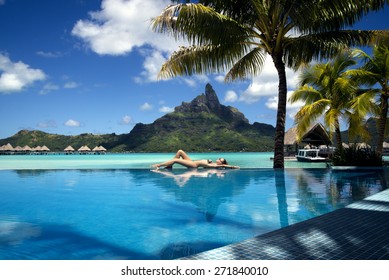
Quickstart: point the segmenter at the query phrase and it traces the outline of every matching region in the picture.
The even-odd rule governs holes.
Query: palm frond
[[[244,79],[250,76],[254,76],[259,75],[265,62],[266,54],[263,49],[259,48],[255,48],[249,52],[240,59],[236,61],[225,77],[225,80],[229,82],[239,79]]]
[[[207,45],[211,44],[215,45],[224,44],[232,44],[237,41],[243,41],[248,37],[249,37],[252,31],[231,18],[221,14],[209,7],[199,4],[188,3],[169,6],[157,17],[152,20],[152,29],[157,32],[171,34],[177,39],[183,38],[189,41],[193,45]]]
[[[174,77],[180,75],[184,75],[189,76],[195,74],[200,74],[216,72],[226,72],[242,54],[246,51],[244,45],[240,45],[238,44],[234,50],[231,46],[220,45],[216,46],[210,45],[200,46],[182,47],[171,55],[169,59],[163,64],[159,74],[159,78],[165,78]]]
[[[339,124],[339,119],[341,118],[342,114],[342,113],[339,109],[335,108],[330,108],[329,111],[328,109],[324,115],[324,123],[325,125],[329,130],[331,136],[333,132],[334,132]]]
[[[301,64],[308,64],[312,59],[319,60],[332,58],[343,50],[353,46],[367,46],[372,45],[378,41],[380,37],[389,36],[389,31],[375,30],[368,30],[364,31],[356,30],[341,30],[337,31],[334,31],[302,35],[298,37],[290,38],[286,41],[284,59],[287,66],[297,70]]]
[[[297,140],[300,141],[302,136],[306,133],[308,129],[316,119],[320,117],[323,113],[325,109],[329,104],[328,100],[321,99],[311,104],[306,105],[301,108],[297,113],[295,117],[295,121],[297,124],[296,128],[297,130]]]
[[[291,96],[290,96],[288,100],[290,103],[294,103],[299,101],[303,101],[307,104],[311,104],[321,99],[323,99],[321,92],[308,85],[304,85],[293,92]]]
[[[376,105],[374,101],[374,97],[376,96],[377,92],[376,90],[369,90],[364,93],[359,95],[353,99],[350,103],[351,107],[352,110],[360,115],[364,116],[370,113],[375,113],[375,111],[379,108],[375,109]]]
[[[365,15],[370,11],[375,11],[383,8],[389,1],[387,0],[347,0],[349,1],[341,0],[312,0],[306,2],[311,2],[311,10],[306,12],[311,16],[307,17],[304,25],[299,25],[302,33],[309,33],[326,32],[332,30],[338,30],[343,29],[349,26],[352,26]]]
[[[370,140],[371,136],[367,129],[367,128],[364,124],[364,119],[359,112],[355,113],[354,111],[354,113],[347,111],[345,114],[348,121],[348,133],[349,139],[355,139],[360,138],[364,141],[366,141]]]

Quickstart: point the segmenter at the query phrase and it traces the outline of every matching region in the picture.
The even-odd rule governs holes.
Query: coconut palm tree
[[[382,154],[383,144],[385,137],[385,133],[387,129],[388,101],[389,95],[389,46],[387,42],[381,42],[373,48],[372,56],[361,50],[355,50],[355,54],[364,60],[364,65],[353,73],[361,83],[373,86],[378,85],[378,88],[376,88],[367,92],[367,99],[371,100],[371,93],[378,93],[379,97],[378,110],[374,110],[374,106],[370,107],[372,113],[378,116],[378,136],[376,144],[377,146],[376,151],[380,154]]]
[[[384,31],[368,31],[344,30],[345,26],[350,26],[370,10],[376,10],[382,8],[389,0],[279,0],[210,0],[205,2],[211,6],[205,6],[200,3],[187,3],[168,6],[153,22],[154,31],[168,34],[188,40],[191,46],[182,47],[171,55],[160,71],[160,77],[172,77],[180,75],[187,75],[220,72],[227,72],[225,80],[230,81],[248,78],[259,74],[264,63],[266,55],[270,56],[277,70],[279,79],[277,116],[276,125],[274,153],[274,168],[284,168],[284,144],[287,92],[286,67],[296,69],[302,64],[309,63],[312,59],[329,58],[340,50],[352,45],[367,45],[377,36],[384,34]]]
[[[350,51],[346,51],[339,54],[334,60],[327,63],[319,63],[312,66],[308,67],[301,73],[299,81],[299,88],[293,93],[289,99],[292,103],[299,101],[305,102],[305,104],[298,112],[295,118],[297,125],[297,137],[299,141],[309,127],[319,118],[323,116],[325,125],[329,130],[331,136],[334,131],[337,144],[337,149],[342,150],[342,141],[340,127],[340,119],[347,120],[350,126],[349,130],[350,136],[357,136],[366,135],[366,131],[363,129],[362,122],[364,115],[358,111],[353,112],[353,106],[358,95],[359,89],[357,81],[351,74],[352,69],[349,68],[357,63]]]

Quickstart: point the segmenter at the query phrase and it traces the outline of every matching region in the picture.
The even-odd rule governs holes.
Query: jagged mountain
[[[184,102],[175,108],[174,112],[165,115],[151,124],[137,124],[125,140],[124,143],[127,149],[133,151],[153,151],[170,152],[178,149],[182,149],[190,151],[272,151],[274,143],[273,139],[275,130],[273,126],[266,124],[255,123],[251,125],[244,115],[235,108],[220,104],[218,97],[210,84],[206,84],[205,93],[198,96],[190,102]]]
[[[215,151],[272,151],[274,143],[273,139],[275,131],[274,127],[267,124],[257,123],[251,124],[240,111],[233,107],[220,104],[219,100],[211,85],[207,84],[204,93],[198,96],[190,102],[184,102],[175,108],[174,112],[167,114],[150,124],[137,123],[130,133],[121,135],[111,134],[100,135],[86,134],[75,136],[68,136],[46,133],[39,131],[21,131],[9,138],[0,140],[0,146],[9,143],[21,146],[28,145],[33,146],[46,145],[53,151],[62,151],[67,145],[71,145],[76,149],[82,145],[93,147],[97,145],[102,145],[110,151],[117,152],[127,151],[134,152],[174,152],[179,149],[202,152]]]

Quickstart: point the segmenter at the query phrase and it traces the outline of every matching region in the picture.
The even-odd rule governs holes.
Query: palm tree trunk
[[[288,212],[287,198],[286,193],[285,172],[285,170],[281,169],[275,169],[275,183],[277,196],[278,208],[280,223],[280,227],[285,227],[289,225]]]
[[[387,120],[388,108],[388,93],[384,93],[382,94],[381,95],[381,109],[379,121],[378,133],[377,146],[377,150],[376,148],[377,153],[382,154],[383,148],[383,144],[385,136],[386,124]]]
[[[286,76],[285,65],[282,59],[282,54],[276,54],[272,56],[274,64],[277,70],[279,79],[278,98],[277,118],[276,125],[275,137],[274,156],[273,168],[284,168],[284,147],[285,125],[286,112],[287,92],[287,83]]]
[[[338,152],[339,151],[343,149],[341,134],[339,121],[337,120],[336,119],[335,130],[335,134],[337,145]]]

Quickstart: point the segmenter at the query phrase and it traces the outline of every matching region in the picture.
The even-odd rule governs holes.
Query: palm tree
[[[172,5],[165,8],[161,15],[153,20],[153,28],[155,32],[167,33],[179,38],[185,38],[192,46],[182,47],[171,55],[169,59],[162,67],[159,77],[172,77],[180,75],[187,75],[220,72],[227,72],[225,80],[230,81],[251,77],[259,74],[263,65],[267,54],[271,57],[277,70],[279,79],[277,116],[276,125],[274,153],[274,168],[284,168],[284,144],[287,92],[286,67],[296,69],[302,64],[309,63],[312,59],[329,58],[339,51],[352,45],[367,45],[377,36],[384,34],[384,31],[370,31],[342,30],[345,26],[350,26],[370,10],[376,10],[382,8],[389,0],[279,0],[211,0],[205,1],[216,9],[197,3],[191,3]]]
[[[380,154],[382,154],[383,144],[385,137],[385,133],[387,129],[388,102],[389,94],[389,46],[386,42],[381,42],[373,48],[372,56],[361,50],[355,50],[356,55],[357,55],[363,59],[365,64],[359,69],[356,70],[354,74],[361,83],[373,86],[378,85],[379,87],[374,90],[370,90],[370,94],[366,98],[370,100],[372,91],[374,93],[378,92],[379,96],[379,103],[378,110],[372,110],[373,114],[378,115],[378,136],[376,145],[377,145],[376,151]]]
[[[362,122],[364,115],[359,111],[353,112],[353,106],[358,95],[359,88],[356,79],[352,77],[350,67],[357,64],[353,57],[351,51],[346,51],[339,54],[333,61],[326,63],[319,63],[307,68],[301,73],[299,82],[300,86],[291,96],[289,100],[293,103],[299,101],[305,102],[305,104],[298,112],[295,117],[297,125],[297,137],[299,141],[302,136],[312,124],[320,117],[324,116],[324,124],[329,130],[331,136],[334,131],[338,150],[342,150],[342,141],[340,127],[340,119],[347,120],[350,126],[349,130],[350,136],[362,135],[366,135],[366,131],[363,129]]]

